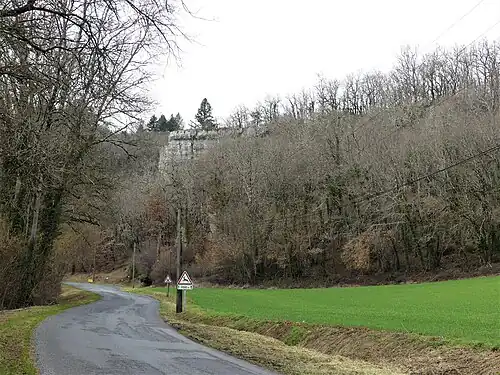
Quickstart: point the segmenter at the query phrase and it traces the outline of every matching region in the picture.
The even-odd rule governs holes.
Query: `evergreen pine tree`
[[[163,114],[162,114],[158,120],[157,123],[156,131],[163,132],[167,131],[168,126],[168,122]]]
[[[195,118],[198,124],[201,129],[206,130],[216,130],[217,126],[212,114],[212,108],[210,104],[206,98],[204,98],[201,103]]]
[[[175,119],[177,126],[177,130],[183,129],[184,121],[181,116],[180,113],[177,113],[175,117]]]
[[[167,131],[171,132],[172,131],[176,131],[180,129],[179,125],[176,119],[172,114],[171,116],[167,123]]]
[[[154,114],[150,119],[146,126],[147,130],[150,131],[156,131],[158,119],[157,118]]]

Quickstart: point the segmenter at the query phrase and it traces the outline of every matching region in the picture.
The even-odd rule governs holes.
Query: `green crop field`
[[[208,312],[224,315],[238,315],[261,320],[289,321],[349,326],[360,326],[377,329],[408,332],[459,340],[463,342],[478,343],[495,346],[500,345],[500,276],[432,283],[362,287],[315,289],[291,289],[269,290],[201,288],[188,292],[188,297],[197,305]]]

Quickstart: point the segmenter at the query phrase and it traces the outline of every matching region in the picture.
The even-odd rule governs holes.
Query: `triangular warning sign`
[[[177,285],[192,285],[192,281],[189,275],[188,275],[187,271],[184,271],[181,275],[177,283]]]

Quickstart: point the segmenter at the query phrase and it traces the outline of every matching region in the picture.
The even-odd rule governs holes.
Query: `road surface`
[[[122,292],[114,287],[85,284],[71,284],[80,288],[100,294],[103,298],[95,303],[70,309],[58,315],[49,318],[40,325],[35,334],[36,361],[42,375],[269,375],[273,373],[196,343],[177,333],[174,329],[163,322],[158,313],[158,302],[148,297]]]

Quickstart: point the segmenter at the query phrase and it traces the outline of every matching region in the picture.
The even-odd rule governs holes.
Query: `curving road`
[[[43,322],[38,328],[35,335],[35,343],[37,364],[42,375],[269,375],[273,373],[196,343],[186,338],[164,323],[158,312],[158,302],[148,297],[122,292],[113,287],[71,283],[76,287],[100,294],[103,298],[95,303],[70,309]]]

